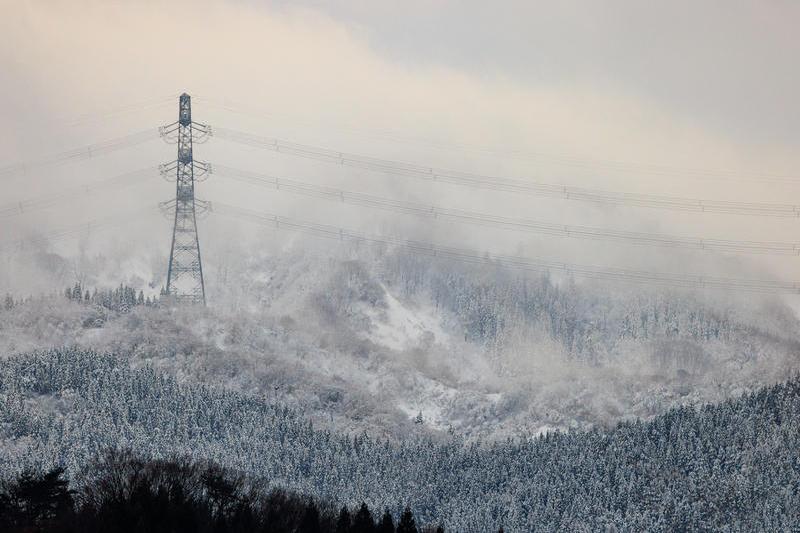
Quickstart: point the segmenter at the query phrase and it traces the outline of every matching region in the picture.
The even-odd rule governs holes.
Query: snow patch
[[[448,426],[450,421],[447,414],[448,408],[458,395],[458,390],[447,386],[437,381],[419,376],[416,380],[416,389],[412,394],[415,398],[398,401],[397,406],[410,420],[415,420],[420,413],[422,417],[422,423],[436,430],[445,430]]]
[[[541,437],[545,436],[549,434],[554,434],[563,431],[559,428],[551,425],[546,424],[541,426],[533,432],[532,437]]]
[[[432,335],[432,341],[439,344],[449,344],[449,335],[441,328],[439,316],[431,306],[416,306],[412,308],[403,304],[388,291],[385,286],[381,285],[385,293],[386,310],[381,310],[364,304],[363,310],[371,322],[370,330],[366,336],[371,341],[394,350],[400,351],[418,346],[422,343],[426,334]]]

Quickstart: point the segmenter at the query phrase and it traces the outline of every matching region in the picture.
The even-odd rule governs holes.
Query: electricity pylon
[[[209,174],[210,166],[193,160],[193,141],[203,141],[211,134],[210,126],[192,122],[190,96],[185,93],[179,96],[179,121],[161,128],[162,137],[169,142],[176,142],[178,147],[177,160],[161,166],[162,175],[166,176],[175,171],[176,187],[175,200],[161,204],[166,211],[174,211],[174,225],[168,271],[166,291],[169,297],[180,303],[205,304],[205,290],[199,242],[197,230],[197,215],[208,209],[208,204],[195,199],[195,179]]]

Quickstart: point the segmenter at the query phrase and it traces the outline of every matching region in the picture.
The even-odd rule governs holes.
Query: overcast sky
[[[800,39],[800,4],[793,2],[639,2],[462,2],[409,0],[404,2],[228,1],[203,0],[190,2],[0,1],[0,167],[175,120],[176,95],[185,89],[195,97],[195,119],[262,134],[389,158],[560,184],[711,199],[800,203],[798,112]],[[346,171],[237,148],[215,139],[195,152],[211,161],[359,191],[553,222],[720,238],[797,241],[799,221],[685,214],[485,194]],[[198,188],[204,197],[326,222],[415,234],[476,248],[533,253],[597,264],[714,273],[740,269],[798,279],[796,258],[693,256],[627,247],[477,231],[437,225],[352,208],[343,213],[323,203],[253,190],[214,178]],[[167,160],[174,148],[156,142],[106,158],[44,170],[33,176],[5,176],[3,205]],[[71,206],[4,219],[0,240],[118,210],[119,199],[96,198],[82,210]],[[170,197],[170,184],[155,180],[125,194],[125,203],[133,206]],[[147,232],[130,238],[163,247],[170,224],[157,218]],[[734,172],[736,179],[698,179],[696,170]],[[235,231],[210,219],[202,223],[210,241],[215,231]],[[118,112],[126,104],[135,111]]]
[[[800,49],[797,26],[800,21],[800,3],[789,1],[701,1],[679,0],[667,2],[617,1],[505,2],[411,0],[403,3],[364,1],[342,2],[275,2],[283,7],[303,5],[320,10],[342,23],[385,58],[408,66],[437,65],[464,71],[485,79],[507,77],[526,85],[582,84],[630,93],[664,107],[673,113],[694,117],[708,127],[752,141],[796,143],[800,138],[796,97],[800,89],[800,71],[792,65]]]

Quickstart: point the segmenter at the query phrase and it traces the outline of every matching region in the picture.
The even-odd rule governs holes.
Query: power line
[[[214,128],[214,136],[241,144],[271,150],[276,152],[349,167],[480,189],[525,194],[535,196],[585,202],[693,212],[774,217],[800,217],[800,204],[786,204],[758,203],[699,199],[602,190],[542,183],[456,171],[370,157],[286,141],[274,138],[261,137],[247,133],[223,128]]]
[[[21,163],[0,167],[0,176],[19,173],[26,174],[31,170],[44,166],[55,165],[71,161],[83,160],[104,155],[151,140],[159,138],[159,131],[155,127],[123,136],[41,157]]]
[[[87,232],[115,227],[130,225],[134,221],[140,220],[137,215],[150,211],[157,212],[157,206],[149,206],[149,207],[122,214],[118,214],[98,219],[94,219],[80,224],[76,224],[53,230],[38,236],[17,239],[0,243],[0,253],[8,253],[16,249],[24,249],[25,245],[42,244],[57,242],[68,239],[77,237]]]
[[[557,261],[538,260],[516,256],[489,254],[467,249],[438,245],[426,242],[374,235],[350,230],[340,227],[303,221],[268,213],[262,213],[221,203],[214,203],[213,209],[216,213],[258,223],[273,228],[300,232],[326,238],[401,247],[413,253],[456,260],[469,263],[496,265],[528,271],[542,272],[555,271],[586,278],[637,283],[655,283],[679,287],[737,290],[751,292],[800,294],[800,282],[709,277],[696,275],[653,272],[575,264]]]
[[[69,126],[76,126],[82,124],[96,121],[127,113],[156,109],[172,104],[177,95],[172,95],[167,97],[153,98],[128,103],[110,108],[97,110],[93,112],[87,112],[72,118],[64,118],[59,121]]]
[[[765,182],[800,184],[800,177],[772,172],[761,172],[757,173],[740,171],[679,166],[574,156],[567,153],[550,153],[529,150],[488,148],[480,145],[439,141],[412,136],[405,136],[389,130],[372,130],[351,126],[335,126],[337,130],[366,137],[422,146],[439,150],[477,153],[506,158],[531,161],[545,160],[559,165],[596,170],[604,170],[660,176],[677,176],[713,180]],[[300,124],[318,125],[318,122],[293,118],[256,108],[248,104],[226,99],[220,100],[202,97],[198,99],[212,107],[247,116],[256,116],[273,120],[281,118]]]
[[[222,165],[213,165],[214,173],[243,182],[287,192],[353,205],[379,209],[437,219],[445,219],[463,223],[562,237],[593,240],[621,241],[644,245],[688,248],[697,250],[786,255],[800,255],[800,243],[745,241],[714,239],[625,231],[585,226],[567,225],[487,214],[393,199],[307,183],[295,180],[240,170]]]
[[[67,189],[59,192],[46,194],[20,201],[7,203],[0,206],[0,218],[18,216],[30,211],[47,208],[59,204],[65,200],[99,192],[105,190],[113,190],[139,184],[134,178],[158,173],[158,167],[151,167],[114,176],[88,184]]]
[[[177,95],[147,98],[139,100],[124,102],[112,107],[98,108],[76,114],[62,114],[59,116],[48,115],[39,117],[29,115],[34,110],[31,108],[18,110],[22,113],[26,114],[26,122],[45,123],[51,126],[60,126],[69,128],[89,123],[124,114],[142,111],[148,111],[162,107],[172,102]]]

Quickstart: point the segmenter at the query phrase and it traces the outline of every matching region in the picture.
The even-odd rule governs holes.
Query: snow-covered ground
[[[412,307],[402,304],[384,285],[380,284],[385,293],[384,300],[386,304],[385,310],[362,304],[361,309],[370,319],[370,327],[365,337],[376,343],[397,351],[434,343],[446,345],[450,342],[450,335],[443,330],[441,323],[441,318],[430,305],[419,305]]]
[[[678,295],[656,293],[651,297],[607,295],[584,286],[563,291],[539,281],[504,280],[508,274],[465,269],[452,273],[448,264],[437,274],[434,262],[420,264],[422,285],[408,285],[406,265],[390,257],[329,257],[288,253],[281,258],[253,262],[227,274],[229,292],[217,295],[208,308],[178,310],[138,308],[127,314],[107,313],[101,328],[90,317],[99,311],[55,296],[0,311],[0,352],[5,356],[58,345],[75,345],[130,355],[136,365],[151,365],[187,380],[215,384],[280,401],[303,410],[318,426],[395,437],[419,433],[445,434],[452,431],[469,437],[500,438],[511,435],[528,437],[553,430],[612,423],[629,418],[654,416],[677,404],[716,401],[782,379],[798,370],[798,320],[784,307],[758,313],[726,304],[708,307]],[[521,304],[512,302],[516,291],[541,291]],[[526,306],[540,306],[539,314],[528,318]]]

